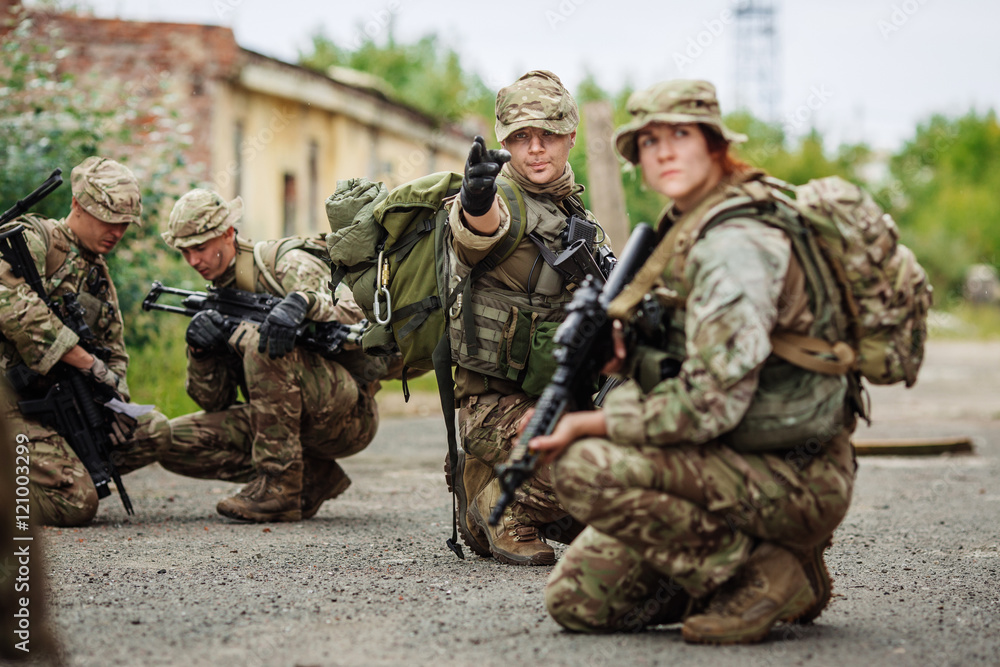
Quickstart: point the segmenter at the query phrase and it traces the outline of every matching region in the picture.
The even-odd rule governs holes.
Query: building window
[[[319,190],[318,176],[318,159],[319,147],[317,141],[313,140],[309,142],[308,169],[308,195],[307,199],[308,221],[308,232],[313,233],[318,230],[318,224],[317,207],[321,205]]]
[[[283,236],[291,236],[295,234],[296,226],[296,180],[294,174],[286,172],[284,175],[283,202]]]

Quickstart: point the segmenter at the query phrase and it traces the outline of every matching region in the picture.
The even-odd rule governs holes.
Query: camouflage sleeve
[[[14,276],[9,265],[5,261],[0,262],[0,333],[16,347],[21,358],[27,366],[38,373],[45,374],[71,349],[79,342],[79,337],[60,320],[45,304],[41,297],[33,291],[23,279]],[[45,259],[48,249],[41,237],[26,226],[24,235],[30,252],[41,275],[44,271]]]
[[[118,389],[125,400],[130,400],[130,390],[127,383],[127,374],[129,357],[126,351],[124,336],[124,322],[115,288],[108,273],[110,288],[109,302],[113,312],[109,315],[110,321],[104,333],[102,345],[110,349],[111,355],[107,362],[108,367],[118,375],[120,379]]]
[[[329,267],[318,258],[304,250],[294,249],[283,254],[275,268],[275,274],[287,293],[297,292],[307,299],[309,307],[306,318],[319,322],[335,321],[350,324],[356,323],[365,317],[355,301],[347,288],[345,293],[339,290],[336,302],[328,286],[331,277]]]
[[[241,361],[236,355],[229,354],[219,355],[210,355],[201,359],[195,358],[188,349],[187,375],[185,385],[188,394],[205,412],[218,412],[237,402],[240,375]]]
[[[679,375],[661,382],[645,396],[634,382],[622,386],[609,395],[604,406],[610,435],[614,441],[642,445],[662,445],[707,442],[735,427],[746,412],[758,385],[760,369],[771,352],[770,334],[777,320],[777,307],[791,255],[790,243],[783,233],[754,220],[740,219],[727,222],[706,234],[693,248],[686,266],[687,280],[691,287],[685,320],[686,354]]]
[[[453,238],[453,247],[459,260],[471,267],[486,257],[496,244],[506,236],[510,221],[510,216],[507,207],[502,198],[498,198],[500,218],[500,226],[494,234],[487,236],[477,234],[470,230],[463,221],[461,215],[461,201],[456,196],[449,211],[449,224]]]

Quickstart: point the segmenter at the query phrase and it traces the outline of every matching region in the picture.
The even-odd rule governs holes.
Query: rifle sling
[[[457,485],[462,482],[457,478],[458,454],[458,449],[455,419],[455,406],[454,383],[451,370],[451,348],[448,334],[446,330],[432,354],[432,358],[447,432],[449,465],[452,482],[453,518],[453,530],[452,537],[445,543],[459,558],[464,559],[464,552],[458,541],[458,514]]]

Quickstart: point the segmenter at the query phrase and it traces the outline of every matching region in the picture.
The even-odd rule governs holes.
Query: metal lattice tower
[[[776,121],[780,101],[776,22],[777,9],[771,0],[736,0],[734,11],[736,32],[735,65],[735,108],[746,108],[763,120]]]

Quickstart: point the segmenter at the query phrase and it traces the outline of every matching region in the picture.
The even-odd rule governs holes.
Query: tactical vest
[[[74,272],[77,259],[84,262],[71,239],[71,234],[63,221],[56,221],[28,214],[18,221],[36,232],[42,239],[47,250],[42,275],[43,281],[50,297],[58,302],[60,295],[68,291],[62,284],[70,274]],[[98,272],[90,271],[81,285],[74,285],[77,301],[84,308],[84,320],[95,334],[103,332],[117,317],[117,294],[105,262],[101,262],[94,267],[102,267]]]
[[[492,274],[488,273],[473,283],[470,302],[466,302],[461,294],[447,314],[452,358],[461,367],[493,377],[516,381],[528,395],[539,395],[555,370],[553,337],[556,329],[565,316],[565,308],[573,297],[559,279],[554,285],[540,277],[535,290],[528,292],[515,290]],[[521,242],[540,244],[557,254],[563,249],[560,234],[565,225],[566,216],[549,198],[524,196],[526,233],[535,238]],[[450,289],[454,289],[471,270],[453,251],[448,251]],[[468,341],[465,322],[470,310],[475,322],[475,339]],[[555,273],[540,256],[534,270]],[[543,281],[550,283],[545,295],[536,290]],[[446,248],[451,248],[451,235],[449,230]]]
[[[8,226],[20,224],[38,236],[45,251],[43,265],[38,267],[43,286],[50,301],[58,308],[62,308],[64,295],[73,294],[76,302],[82,309],[82,319],[93,335],[90,342],[98,348],[104,348],[124,354],[121,341],[112,331],[113,327],[121,325],[117,294],[105,261],[92,262],[83,258],[70,232],[63,221],[52,220],[29,214],[19,218]],[[0,367],[9,368],[20,356],[13,343],[0,336]],[[4,280],[10,285],[22,280],[8,274]],[[124,367],[113,369],[124,378]],[[123,381],[123,394],[129,393]],[[4,262],[4,271],[11,271]]]
[[[793,253],[806,274],[806,290],[813,319],[808,337],[831,341],[843,340],[848,324],[841,307],[842,299],[828,265],[822,259],[815,241],[807,235],[788,235],[796,217],[793,211],[774,206],[770,212],[748,215],[746,209],[727,212],[733,198],[747,196],[747,186],[752,190],[761,184],[751,182],[729,187],[721,193],[708,198],[674,224],[660,242],[651,263],[660,252],[660,260],[653,265],[662,271],[652,293],[665,308],[666,326],[671,343],[668,351],[641,349],[636,359],[634,377],[646,392],[660,380],[665,357],[676,355],[675,360],[684,357],[686,304],[691,288],[685,277],[685,266],[692,247],[711,228],[735,218],[749,218],[782,229],[791,241]],[[848,398],[860,405],[860,387],[852,374],[814,372],[789,362],[772,352],[762,369],[757,390],[744,417],[734,429],[721,436],[720,440],[738,451],[774,451],[800,446],[812,438],[829,439],[843,427],[847,414],[845,407]],[[608,313],[613,317],[632,317],[645,287],[635,280],[611,305]],[[782,336],[784,332],[774,332],[771,341]]]

